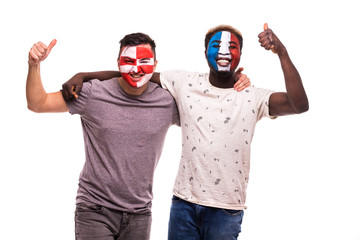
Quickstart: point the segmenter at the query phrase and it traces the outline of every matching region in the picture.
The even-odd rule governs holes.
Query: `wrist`
[[[37,64],[31,63],[29,61],[28,65],[29,63],[29,68],[28,66],[29,71],[38,71],[39,73],[40,69],[40,65],[38,62]]]
[[[90,78],[86,72],[80,72],[76,74],[75,73],[75,77],[78,79],[81,79],[83,83],[84,82],[85,82],[89,80]]]
[[[277,53],[279,57],[283,57],[288,56],[288,53],[286,48],[284,47]]]
[[[29,67],[39,67],[40,66],[40,62],[31,62],[29,59],[28,63]]]

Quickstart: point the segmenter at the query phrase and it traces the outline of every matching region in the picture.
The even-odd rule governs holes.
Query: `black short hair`
[[[240,52],[241,52],[243,45],[243,38],[241,32],[233,27],[229,25],[220,25],[209,29],[205,37],[205,50],[207,50],[210,39],[214,36],[215,33],[222,31],[228,31],[235,34],[239,41],[240,45]]]
[[[152,51],[154,55],[154,60],[156,60],[156,53],[155,51],[156,45],[154,40],[146,34],[138,32],[139,33],[134,33],[126,35],[126,36],[119,41],[120,45],[119,58],[122,47],[129,46],[136,46],[142,44],[150,44]]]

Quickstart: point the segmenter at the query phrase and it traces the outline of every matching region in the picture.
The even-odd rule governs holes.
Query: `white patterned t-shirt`
[[[173,190],[174,195],[187,201],[206,206],[238,210],[245,209],[246,189],[248,184],[250,165],[250,148],[256,123],[263,117],[270,117],[268,105],[269,97],[273,92],[268,90],[250,87],[239,93],[232,88],[224,89],[211,85],[208,73],[200,73],[180,71],[168,71],[161,73],[160,78],[162,86],[170,91],[177,103],[180,116],[182,131],[182,153],[179,168]]]

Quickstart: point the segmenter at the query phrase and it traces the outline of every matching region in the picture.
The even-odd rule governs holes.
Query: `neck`
[[[119,80],[118,81],[120,85],[120,86],[127,94],[136,96],[140,95],[146,90],[147,86],[148,83],[144,84],[142,87],[138,88],[134,87],[130,85],[121,77],[117,79]]]
[[[212,70],[210,70],[209,80],[212,85],[219,88],[233,88],[235,83],[235,73],[233,72],[223,73],[219,73]]]

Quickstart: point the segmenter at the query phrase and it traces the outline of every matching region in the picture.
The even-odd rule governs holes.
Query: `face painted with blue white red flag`
[[[125,47],[121,53],[118,63],[121,74],[124,80],[132,86],[138,88],[144,86],[151,78],[153,74],[155,65],[154,60],[154,56],[151,49],[151,45],[139,45],[137,46],[129,46]]]
[[[207,50],[207,59],[210,64],[214,69],[215,71],[219,72],[223,71],[227,72],[234,71],[238,65],[240,60],[241,51],[240,50],[240,43],[238,39],[235,34],[227,31],[222,31],[215,33],[209,42]]]

